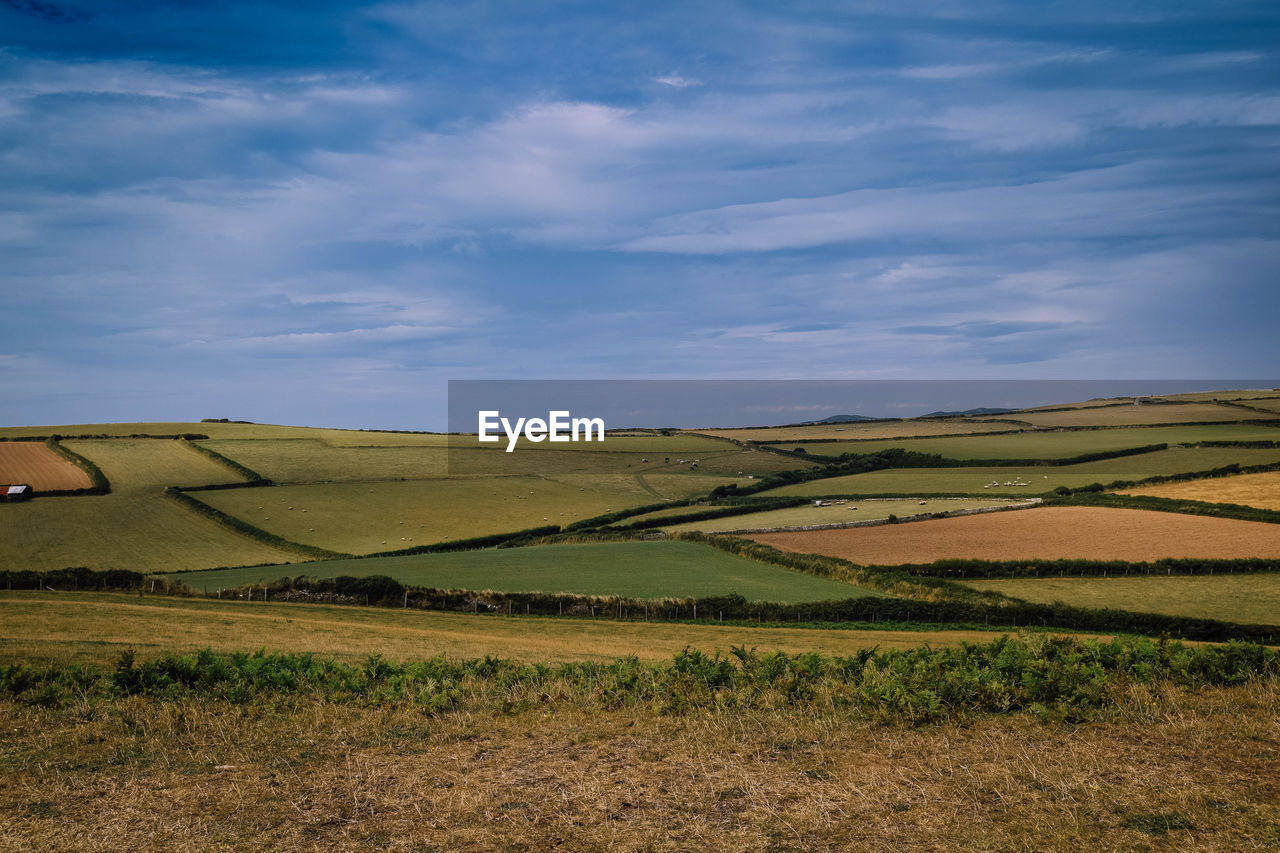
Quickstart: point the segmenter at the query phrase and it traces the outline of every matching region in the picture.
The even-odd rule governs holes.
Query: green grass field
[[[916,420],[859,422],[840,424],[816,424],[796,426],[692,430],[699,434],[731,439],[738,442],[755,441],[792,441],[800,439],[880,439],[957,434],[1003,432],[1019,429],[1015,424],[960,419],[948,420]]]
[[[924,513],[945,512],[965,509],[1004,506],[1012,502],[1007,500],[959,499],[932,499],[921,506],[918,500],[891,500],[851,501],[847,504],[833,504],[820,507],[808,505],[708,520],[683,523],[665,529],[675,531],[689,531],[714,532],[743,529],[835,524],[882,519],[892,514],[903,517]]]
[[[1118,480],[1138,480],[1153,476],[1206,470],[1230,464],[1257,465],[1280,461],[1280,449],[1210,448],[1177,448],[1169,450],[1067,466],[970,467],[950,468],[893,469],[806,482],[762,492],[762,496],[807,496],[879,494],[952,494],[1032,495],[1050,491],[1059,486],[1078,487],[1100,482],[1104,484]],[[1002,486],[1019,478],[1031,485],[1026,487]],[[983,487],[993,481],[1003,485],[987,489]]]
[[[739,594],[748,599],[791,603],[860,597],[878,594],[866,589],[737,557],[707,546],[689,542],[651,541],[549,545],[518,548],[319,562],[296,565],[224,569],[167,576],[200,591],[267,582],[301,574],[317,577],[386,575],[409,585],[439,588],[604,595],[654,599]]]
[[[345,553],[368,553],[551,525],[561,526],[610,511],[708,492],[726,480],[717,477],[681,476],[666,480],[622,474],[567,476],[549,480],[532,476],[426,480],[397,482],[312,484],[196,493],[200,500],[286,539]]]
[[[0,549],[7,567],[43,570],[79,566],[97,569],[121,568],[143,571],[162,571],[296,559],[296,555],[253,541],[182,507],[161,493],[166,484],[197,485],[241,480],[234,472],[176,441],[139,439],[102,440],[66,441],[66,446],[95,462],[111,482],[112,493],[100,496],[48,497],[0,508]]]
[[[1280,441],[1280,428],[1245,424],[1145,427],[1116,429],[1053,431],[1028,431],[1006,434],[866,441],[844,441],[807,445],[808,453],[837,456],[841,453],[872,453],[891,448],[901,448],[922,453],[933,453],[955,459],[1057,459],[1164,443],[1171,445],[1203,441],[1250,441],[1263,440]]]
[[[1111,608],[1216,619],[1242,623],[1280,625],[1280,574],[1228,574],[1208,576],[1161,576],[1137,577],[1004,579],[965,581],[966,585],[976,588],[994,590],[1010,596],[1041,603],[1060,601],[1069,605],[1093,608]]]

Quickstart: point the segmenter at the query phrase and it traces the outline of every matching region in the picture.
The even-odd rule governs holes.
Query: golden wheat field
[[[1119,493],[1123,494],[1244,505],[1267,509],[1280,510],[1280,471],[1136,487]]]
[[[787,551],[824,554],[866,565],[881,564],[925,563],[952,558],[998,560],[1070,558],[1100,560],[1149,561],[1169,557],[1220,559],[1255,557],[1280,557],[1280,525],[1131,509],[1079,507],[1044,507],[1031,509],[863,528],[749,535],[750,539]]]

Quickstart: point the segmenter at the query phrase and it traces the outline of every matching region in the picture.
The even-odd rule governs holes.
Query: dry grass
[[[1161,484],[1123,490],[1120,494],[1149,496],[1251,506],[1280,511],[1280,471],[1263,473]]]
[[[89,488],[92,484],[87,474],[75,464],[59,455],[43,444],[32,442],[0,442],[0,485],[28,484],[36,491]]]
[[[681,624],[582,619],[563,619],[304,604],[238,602],[97,593],[0,592],[0,660],[109,662],[128,647],[146,656],[168,651],[263,649],[273,652],[315,652],[355,661],[377,652],[393,659],[417,659],[439,654],[463,658],[491,655],[529,661],[610,660],[634,654],[644,660],[668,659],[685,647],[727,651],[733,645],[796,653],[807,650],[846,656],[868,647],[905,648],[928,642],[939,645],[989,641],[996,633],[976,631],[858,631]]]
[[[1273,524],[1130,509],[1075,507],[1046,507],[1023,510],[864,528],[750,535],[750,539],[787,551],[824,554],[863,564],[925,563],[952,558],[999,560],[1073,558],[1099,560],[1151,561],[1167,557],[1218,559],[1280,556],[1280,528]]]
[[[549,704],[517,715],[466,710],[429,718],[419,711],[286,700],[274,706],[235,707],[211,701],[154,702],[140,699],[51,711],[0,703],[0,847],[11,851],[468,850],[968,851],[1093,850],[1261,851],[1280,846],[1280,686],[1274,680],[1194,693],[1132,689],[1110,721],[1079,726],[1040,724],[1023,714],[923,729],[877,727],[837,713],[711,712],[662,717],[649,712],[598,712]]]

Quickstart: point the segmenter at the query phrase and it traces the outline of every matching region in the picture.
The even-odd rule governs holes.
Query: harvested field
[[[1168,557],[1219,559],[1280,556],[1280,525],[1129,509],[1078,507],[1046,507],[1013,512],[995,513],[894,525],[838,530],[761,534],[746,537],[786,551],[825,554],[864,564],[926,563],[951,558],[999,560],[1076,558],[1098,560],[1150,561]]]
[[[0,447],[0,484],[28,484],[37,492],[44,491],[89,488],[92,484],[87,474],[79,467],[56,453],[42,443],[32,442],[1,442]]]
[[[1230,503],[1276,510],[1280,510],[1280,471],[1161,484],[1124,490],[1121,494],[1201,501],[1217,503]]]
[[[819,506],[808,504],[800,506],[714,519],[682,523],[665,529],[673,531],[691,531],[712,532],[744,529],[839,524],[885,519],[891,514],[903,517],[920,514],[1003,507],[1017,502],[1009,499],[943,499],[930,499],[922,505],[917,499],[857,501]]]

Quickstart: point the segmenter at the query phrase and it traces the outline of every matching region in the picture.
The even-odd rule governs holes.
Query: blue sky
[[[1280,303],[1280,8],[1271,3],[981,2],[744,3],[114,2],[0,1],[0,422],[43,423],[219,417],[341,426],[440,428],[448,378],[1204,378],[1275,374]]]

